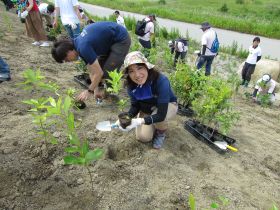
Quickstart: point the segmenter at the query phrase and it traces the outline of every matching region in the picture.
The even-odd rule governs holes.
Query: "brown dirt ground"
[[[91,145],[103,148],[105,152],[103,159],[89,166],[94,178],[94,190],[92,194],[88,175],[85,169],[75,166],[64,166],[62,159],[65,151],[59,146],[50,146],[48,153],[43,143],[32,141],[36,137],[27,106],[20,101],[34,97],[32,92],[23,90],[15,84],[23,80],[21,74],[23,70],[29,68],[36,69],[40,68],[44,75],[64,88],[73,87],[81,89],[79,85],[73,82],[73,76],[77,74],[73,64],[66,64],[60,65],[54,62],[50,53],[50,48],[41,48],[30,45],[33,41],[25,36],[24,25],[20,23],[15,14],[5,12],[1,2],[0,7],[0,55],[10,64],[12,75],[12,81],[0,84],[0,103],[0,209],[33,209],[56,210],[115,209],[186,209],[189,192],[194,194],[198,204],[198,208],[207,207],[220,195],[230,198],[230,204],[220,209],[238,209],[242,210],[269,209],[272,205],[273,201],[280,205],[280,114],[279,107],[262,108],[245,100],[242,96],[237,96],[236,101],[237,106],[241,113],[241,119],[228,135],[238,140],[235,146],[240,150],[236,153],[230,152],[223,155],[219,154],[184,130],[183,125],[185,117],[177,116],[176,120],[170,123],[170,128],[166,142],[163,149],[159,151],[153,150],[150,144],[143,144],[136,141],[133,132],[125,133],[116,130],[111,132],[100,132],[95,129],[96,122],[110,119],[115,120],[118,112],[116,106],[109,102],[97,107],[93,99],[87,101],[87,108],[76,114],[83,122],[79,132],[81,136],[89,139]]]

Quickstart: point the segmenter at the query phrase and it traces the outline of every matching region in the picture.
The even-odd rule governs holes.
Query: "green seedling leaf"
[[[86,159],[82,157],[77,157],[77,164],[81,165],[85,165],[86,163]]]
[[[94,161],[92,160],[97,160],[101,158],[103,154],[103,150],[98,148],[97,149],[91,150],[85,155],[85,158],[87,162]]]
[[[73,132],[75,128],[74,115],[73,113],[69,113],[69,115],[67,117],[67,124],[68,132],[71,133]]]
[[[66,96],[64,100],[64,102],[63,106],[65,114],[67,114],[72,104],[72,99],[68,96]]]
[[[51,137],[50,142],[50,143],[54,145],[58,144],[58,140],[54,137]]]
[[[215,209],[219,208],[219,204],[215,202],[214,201],[211,205],[211,208]]]
[[[80,148],[78,147],[67,147],[66,149],[65,147],[65,152],[69,153],[73,153],[80,152]]]
[[[225,206],[229,204],[229,199],[225,197],[221,196],[218,197],[221,202],[222,202],[223,206]]]
[[[191,210],[196,210],[196,207],[195,198],[192,193],[190,193],[189,198],[189,199],[188,203]]]
[[[274,204],[273,204],[272,208],[269,210],[278,210],[277,206]]]
[[[76,134],[69,134],[69,142],[73,145],[79,146],[80,145],[80,141]]]
[[[82,151],[81,156],[84,157],[85,157],[86,153],[87,154],[89,150],[88,142],[85,140],[82,146]]]
[[[78,164],[78,160],[77,157],[70,155],[69,156],[65,156],[64,159],[64,163],[67,164],[71,165],[72,164]]]

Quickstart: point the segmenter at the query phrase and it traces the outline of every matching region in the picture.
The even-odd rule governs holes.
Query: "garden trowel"
[[[214,141],[213,143],[221,149],[226,150],[226,149],[230,149],[232,151],[237,152],[238,150],[238,149],[229,145],[228,144],[227,142],[223,141]]]
[[[101,131],[111,131],[113,127],[114,128],[116,128],[120,127],[116,124],[111,124],[111,122],[109,121],[104,121],[102,122],[98,122],[96,126],[96,130],[97,129]]]

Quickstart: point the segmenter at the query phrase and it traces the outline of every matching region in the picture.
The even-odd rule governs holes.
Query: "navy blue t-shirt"
[[[74,44],[75,48],[79,55],[86,63],[86,64],[90,64],[94,63],[98,56],[108,56],[110,52],[111,46],[116,43],[124,40],[128,37],[128,33],[126,29],[122,26],[114,22],[98,22],[89,25],[85,27],[79,36],[74,40]]]

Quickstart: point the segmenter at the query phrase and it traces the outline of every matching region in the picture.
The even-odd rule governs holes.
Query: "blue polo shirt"
[[[94,63],[98,56],[108,56],[111,50],[111,46],[116,43],[120,42],[124,40],[128,37],[128,33],[126,29],[120,25],[114,22],[98,22],[89,25],[85,27],[81,33],[74,41],[75,50],[77,51],[79,55],[86,63],[90,65]]]

